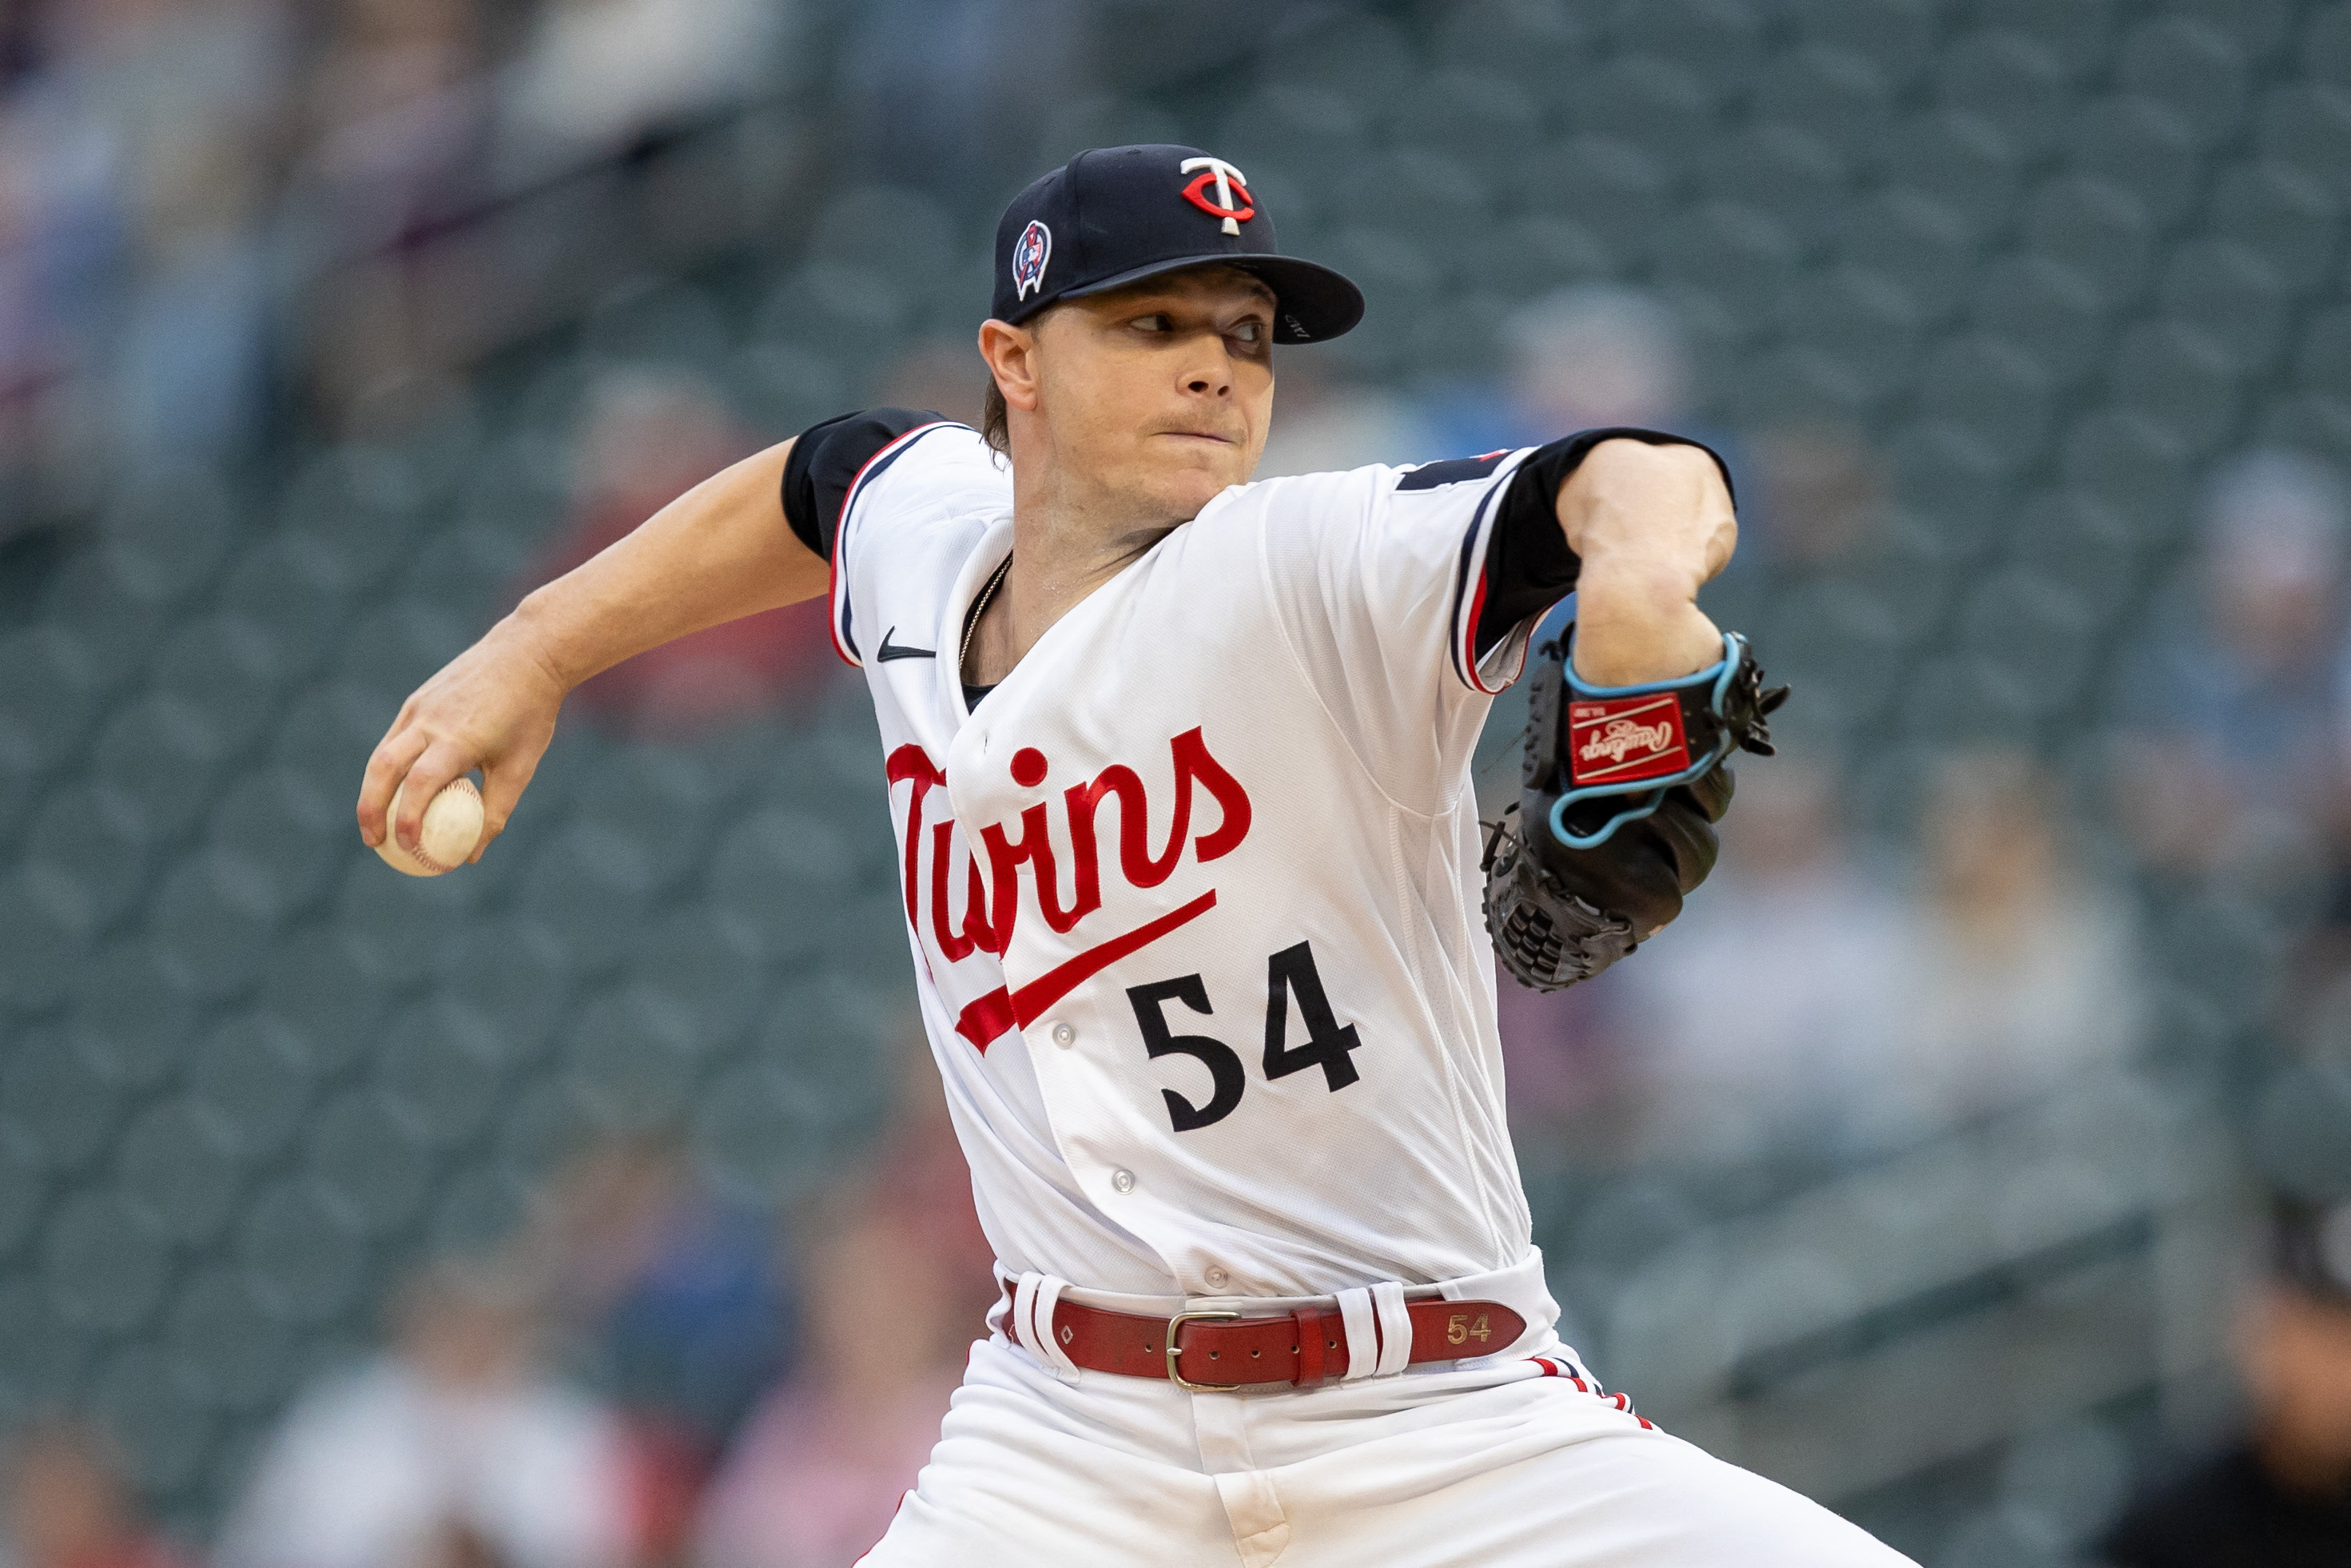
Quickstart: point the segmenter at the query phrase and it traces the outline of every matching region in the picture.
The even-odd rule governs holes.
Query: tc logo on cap
[[[1032,291],[1041,292],[1042,281],[1051,248],[1050,231],[1041,221],[1030,221],[1012,249],[1011,271],[1016,288],[1016,300],[1024,298]]]
[[[1181,193],[1200,210],[1221,219],[1225,235],[1238,235],[1240,223],[1256,215],[1253,202],[1241,172],[1222,160],[1205,156],[1183,160],[1178,172],[1190,173],[1200,171]],[[1213,201],[1204,193],[1212,182],[1217,193]]]

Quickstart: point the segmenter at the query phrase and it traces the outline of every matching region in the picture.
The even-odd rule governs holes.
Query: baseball
[[[436,876],[464,864],[480,841],[485,824],[485,808],[480,793],[471,779],[462,777],[444,788],[424,810],[417,851],[412,852],[400,848],[391,826],[397,819],[406,781],[394,795],[387,815],[387,833],[375,852],[393,868],[413,876]]]

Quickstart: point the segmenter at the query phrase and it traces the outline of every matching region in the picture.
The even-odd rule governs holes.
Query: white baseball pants
[[[1465,1370],[1447,1366],[1303,1390],[1192,1394],[1167,1383],[1092,1372],[1059,1375],[1001,1333],[977,1343],[931,1458],[864,1568],[959,1568],[989,1562],[1086,1568],[1897,1568],[1909,1561],[1811,1500],[1650,1427],[1575,1375],[1572,1354],[1552,1341],[1548,1357]]]

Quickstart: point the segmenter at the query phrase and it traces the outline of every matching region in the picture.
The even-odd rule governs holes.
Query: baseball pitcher
[[[1552,987],[1589,976],[1668,923],[1711,865],[1732,748],[1764,749],[1771,706],[1750,653],[1695,604],[1736,541],[1731,490],[1711,452],[1651,431],[1583,431],[1526,451],[1250,483],[1274,402],[1274,345],[1329,340],[1361,319],[1362,295],[1337,272],[1278,252],[1270,217],[1235,166],[1184,146],[1092,150],[1021,192],[998,225],[993,314],[977,334],[991,381],[982,430],[895,408],[834,418],[710,478],[594,559],[539,591],[410,698],[369,762],[357,814],[363,837],[413,843],[423,802],[478,767],[492,838],[517,807],[572,686],[628,656],[716,622],[824,594],[839,656],[862,670],[881,728],[915,988],[1003,1286],[930,1462],[868,1562],[889,1567],[1011,1562],[1103,1568],[1518,1564],[1588,1568],[1852,1568],[1905,1561],[1822,1508],[1657,1430],[1561,1343],[1505,1122],[1493,970]],[[1481,829],[1468,766],[1491,698],[1532,664],[1536,684],[1521,802]],[[1530,627],[1573,591],[1570,634],[1531,651]]]

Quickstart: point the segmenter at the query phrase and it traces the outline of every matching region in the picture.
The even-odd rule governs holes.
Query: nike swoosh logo
[[[894,624],[885,633],[876,655],[877,663],[898,659],[935,658],[935,651],[894,644],[890,641],[895,631]]]

